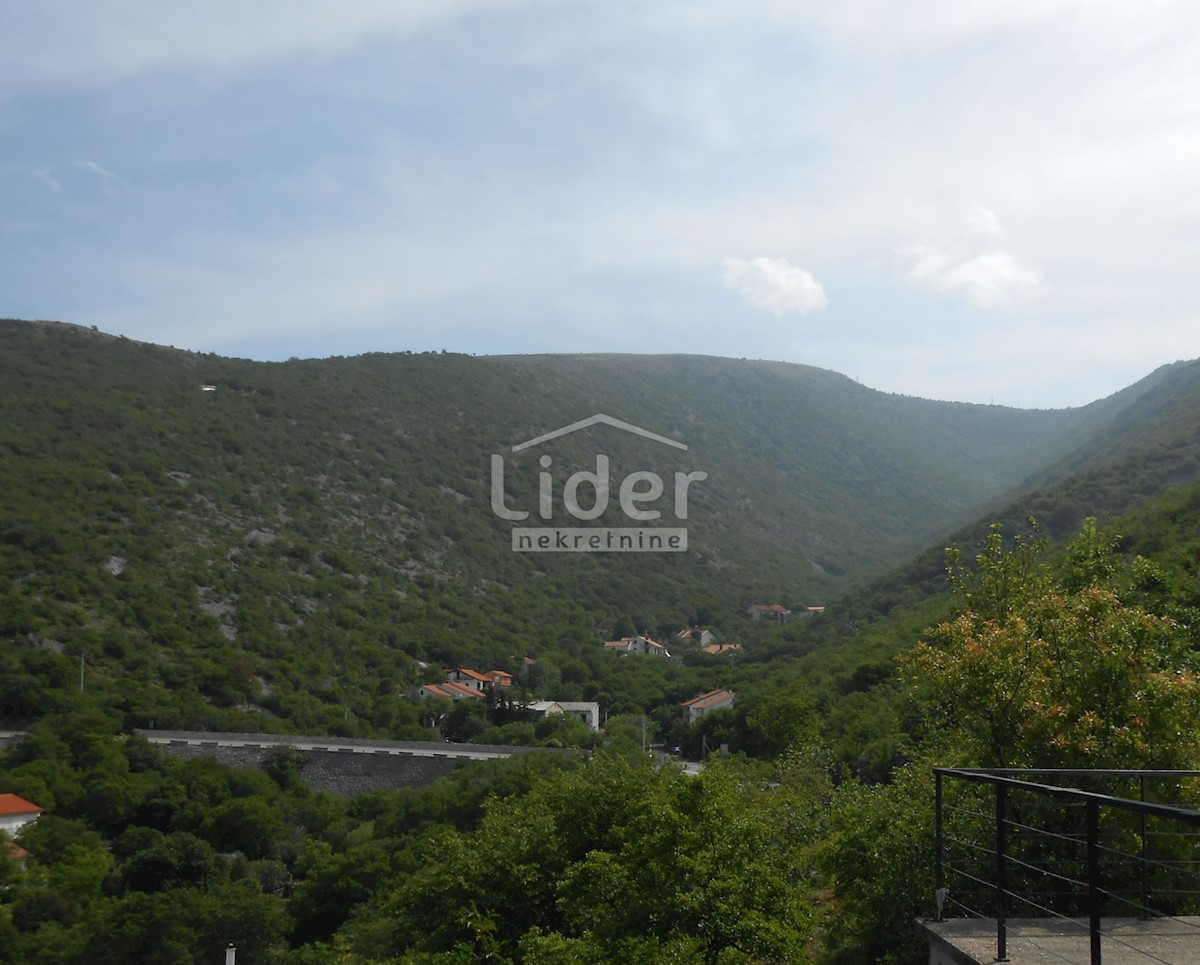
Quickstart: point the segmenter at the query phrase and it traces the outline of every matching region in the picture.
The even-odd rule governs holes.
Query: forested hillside
[[[579,659],[609,634],[713,623],[736,638],[748,603],[823,604],[971,517],[975,509],[1047,462],[1086,412],[1027,412],[884,395],[830,372],[792,365],[688,357],[385,355],[267,364],[176,351],[66,325],[9,321],[0,324],[0,458],[3,636],[14,644],[2,682],[8,717],[26,718],[44,701],[32,678],[67,686],[82,655],[91,687],[106,689],[137,724],[394,731],[415,722],[399,694],[421,678],[425,664],[478,663],[515,672],[523,656]],[[505,506],[536,508],[540,458],[549,455],[559,523],[564,477],[609,458],[613,494],[631,471],[705,473],[688,491],[689,552],[676,554],[528,554],[511,552],[509,524],[491,511],[492,456],[505,459]],[[687,446],[687,452],[602,424],[520,453],[512,446],[601,411]],[[564,676],[585,687],[597,673],[577,665]]]

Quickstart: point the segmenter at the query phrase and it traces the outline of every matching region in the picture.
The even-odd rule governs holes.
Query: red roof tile
[[[697,709],[706,708],[710,706],[732,700],[736,697],[735,693],[726,689],[717,689],[698,696],[681,704],[686,708]]]
[[[42,813],[45,809],[12,793],[2,793],[0,797],[0,815],[13,815]]]

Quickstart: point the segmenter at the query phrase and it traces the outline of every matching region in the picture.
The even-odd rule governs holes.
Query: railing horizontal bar
[[[1047,776],[1080,776],[1146,778],[1171,778],[1200,777],[1200,770],[1161,770],[1115,769],[1061,768],[935,768],[942,771],[968,771],[976,773],[1004,776],[1015,774],[1035,774]]]
[[[1114,808],[1167,817],[1193,824],[1200,824],[1200,811],[1124,798],[1076,789],[1021,780],[983,770],[976,770],[952,768],[934,768],[934,773],[969,781],[994,785],[1072,800],[1091,801]],[[1200,777],[1200,772],[1189,772],[1190,777],[1193,773]],[[1138,772],[1128,772],[1132,775]]]

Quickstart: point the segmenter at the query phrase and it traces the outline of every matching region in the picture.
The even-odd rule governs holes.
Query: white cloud
[[[901,253],[913,262],[908,274],[910,280],[939,293],[963,296],[973,305],[980,308],[995,308],[1020,302],[1040,288],[1041,281],[1036,271],[999,246],[1004,238],[1004,232],[994,212],[989,208],[975,204],[961,221],[957,237],[942,245],[916,244],[906,246]]]
[[[724,264],[724,284],[752,305],[772,311],[777,318],[787,314],[803,314],[824,309],[829,304],[823,288],[807,270],[793,265],[784,258],[757,257],[748,261],[740,258],[728,258]]]

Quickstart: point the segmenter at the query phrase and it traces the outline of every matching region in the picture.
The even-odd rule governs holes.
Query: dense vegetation
[[[598,641],[621,630],[670,633],[692,623],[711,624],[733,641],[747,633],[742,614],[749,603],[821,604],[968,518],[974,508],[1049,460],[1080,413],[1038,413],[887,396],[828,372],[797,366],[697,358],[574,357],[474,358],[457,355],[395,355],[264,364],[170,350],[63,325],[0,322],[0,487],[6,493],[0,525],[0,636],[14,645],[0,674],[0,703],[9,717],[26,720],[55,698],[28,685],[45,677],[64,687],[85,657],[88,681],[138,725],[317,731],[404,736],[418,723],[399,696],[423,677],[422,667],[465,663],[516,671],[525,654],[545,662],[549,683],[579,684],[588,699],[609,698],[589,661]],[[523,554],[510,552],[508,526],[490,511],[490,456],[504,452],[509,505],[535,507],[539,448],[514,454],[507,447],[598,410],[686,442],[686,453],[603,426],[569,436],[550,446],[556,494],[567,471],[594,467],[596,445],[611,459],[614,481],[635,470],[708,472],[689,496],[691,550],[684,554]]]
[[[22,836],[24,867],[0,849],[0,962],[213,962],[229,940],[251,961],[798,962],[918,961],[910,919],[929,908],[931,763],[1195,766],[1200,537],[1200,380],[1192,363],[1168,367],[1119,395],[1073,413],[1026,413],[881,396],[834,375],[800,367],[701,359],[476,359],[459,356],[384,356],[266,365],[177,352],[62,326],[0,323],[0,407],[0,722],[30,734],[0,758],[0,786],[49,808]],[[601,435],[615,468],[706,469],[713,484],[696,488],[692,552],[676,556],[533,556],[508,552],[507,529],[487,510],[489,453],[598,410],[688,441],[687,464],[673,464],[649,441]],[[165,757],[130,731],[146,725],[432,738],[431,717],[450,738],[588,746],[590,758],[528,757],[465,767],[432,787],[337,799],[305,785],[302,758],[281,750],[261,773]],[[419,704],[406,691],[456,663],[514,671],[513,699],[597,700],[608,713],[606,731],[528,719],[511,698],[484,706]],[[604,654],[600,640],[646,630],[660,633],[679,659]],[[778,627],[749,622],[747,603],[830,603],[825,614]],[[909,550],[960,524],[985,500],[1004,525],[970,524],[950,540],[964,548],[946,568],[945,541],[886,573]],[[687,724],[678,703],[719,685],[738,691],[737,705]],[[697,622],[744,646],[718,658],[667,636]],[[644,754],[647,739],[691,756],[722,747],[696,778]],[[536,485],[511,453],[510,504],[536,505]],[[592,435],[553,449],[554,468],[587,465]]]
[[[427,789],[371,793],[349,801],[307,790],[300,759],[282,749],[262,774],[164,757],[81,696],[73,712],[45,717],[0,763],[3,786],[47,805],[50,812],[21,834],[27,866],[0,865],[0,960],[16,962],[208,962],[230,940],[256,961],[766,962],[920,960],[908,924],[930,901],[930,763],[1065,766],[1194,766],[1199,762],[1195,723],[1200,707],[1196,586],[1190,571],[1200,519],[1200,486],[1129,516],[1137,541],[1162,548],[1162,564],[1129,552],[1092,522],[1047,565],[1040,538],[1020,536],[1012,548],[996,530],[969,567],[952,560],[952,612],[903,653],[896,705],[906,760],[884,784],[863,784],[831,760],[814,698],[792,682],[751,712],[725,719],[726,736],[757,752],[717,754],[699,777],[652,765],[628,728],[590,759],[526,757],[467,767]]]

